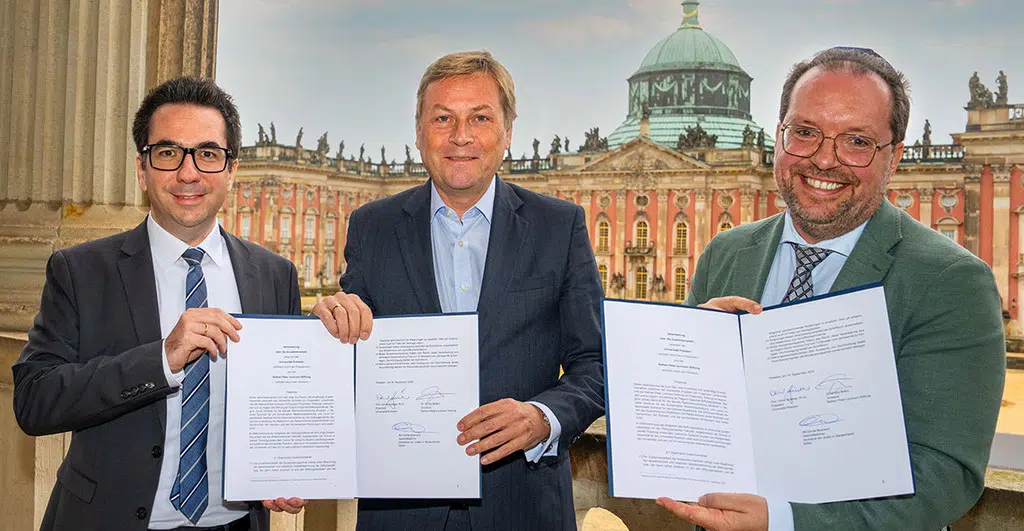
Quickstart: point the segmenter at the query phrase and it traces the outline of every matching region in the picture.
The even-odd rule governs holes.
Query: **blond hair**
[[[487,51],[475,51],[459,52],[446,55],[438,59],[427,68],[421,79],[417,93],[416,124],[420,122],[424,97],[427,88],[431,83],[451,77],[484,73],[491,77],[498,86],[500,101],[504,117],[504,124],[506,128],[510,128],[516,116],[516,101],[513,80],[508,70]]]

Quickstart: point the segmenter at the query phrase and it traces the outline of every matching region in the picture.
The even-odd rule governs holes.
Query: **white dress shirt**
[[[224,503],[222,486],[223,466],[225,392],[225,360],[219,358],[210,362],[210,391],[207,454],[209,500],[208,507],[196,525],[203,527],[229,523],[247,515],[248,507],[246,503]],[[188,266],[181,255],[189,246],[158,225],[151,216],[146,220],[155,277],[162,338],[166,339],[185,310],[185,289]],[[170,493],[178,472],[180,447],[181,393],[179,389],[167,397],[167,409],[163,455],[159,480],[149,525],[149,529],[169,529],[193,525],[170,503]],[[204,273],[209,307],[219,308],[229,313],[241,313],[241,305],[237,285],[225,241],[218,226],[197,246],[205,252],[201,265]],[[169,385],[174,388],[180,388],[185,372],[171,373],[164,350],[163,355],[163,367]]]

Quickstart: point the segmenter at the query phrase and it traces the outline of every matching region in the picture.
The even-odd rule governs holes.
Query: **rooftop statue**
[[[302,147],[301,140],[302,142],[303,133],[303,129],[301,126],[296,137],[295,147],[301,149]]]
[[[411,155],[411,151],[409,146],[405,144],[405,157],[406,155],[405,162],[407,164],[411,164],[413,161]]]
[[[318,140],[317,152],[326,155],[329,151],[328,134],[325,130],[325,132]]]
[[[676,148],[677,150],[699,148],[714,148],[717,141],[717,135],[710,135],[698,124],[693,127],[687,127],[685,134],[680,134]]]
[[[263,125],[258,123],[258,135],[257,146],[266,145],[267,141],[266,134]]]
[[[1001,69],[996,81],[997,85],[997,92],[995,98],[995,105],[1008,105],[1008,87],[1007,78],[1004,72]]]
[[[651,115],[651,109],[648,100],[645,99],[641,105],[641,119],[649,119]]]
[[[337,152],[337,157],[339,160],[343,158],[344,148],[345,150],[345,144],[344,140],[341,140],[339,144],[338,153]]]
[[[559,135],[555,135],[551,143],[549,154],[559,154],[561,151],[561,140]]]
[[[993,104],[993,96],[990,90],[985,87],[981,82],[976,70],[969,81],[970,99],[967,108],[990,108]]]
[[[364,159],[365,145],[366,144],[362,143],[359,150],[359,155],[358,159],[361,163]]]
[[[273,122],[271,122],[270,125],[270,141],[269,139],[270,144],[275,145],[277,144],[276,133],[276,128]]]
[[[600,138],[599,127],[595,127],[585,132],[585,140],[583,145],[579,149],[580,152],[587,152],[606,151],[608,148],[608,142],[607,138]]]
[[[756,135],[749,125],[746,125],[742,133],[742,146],[745,147],[751,148],[755,147]]]
[[[932,143],[931,138],[932,128],[928,119],[926,119],[924,126],[922,141],[922,145],[926,146],[930,146]]]
[[[766,148],[764,129],[762,127],[757,134],[756,143],[757,148],[762,151]]]
[[[533,149],[533,159],[539,159],[539,147],[540,141],[536,138],[534,138],[532,143]]]

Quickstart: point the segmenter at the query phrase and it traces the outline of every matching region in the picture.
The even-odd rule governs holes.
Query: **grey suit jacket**
[[[23,431],[34,436],[72,431],[71,445],[59,471],[40,529],[47,531],[145,531],[158,483],[165,434],[166,398],[173,390],[166,383],[162,365],[162,342],[152,261],[145,221],[131,231],[57,251],[49,259],[40,308],[22,354],[13,367],[15,416]],[[295,314],[300,312],[296,270],[290,262],[257,245],[240,240],[223,231],[236,280],[244,313]],[[268,513],[257,502],[249,513],[255,530],[269,530]]]
[[[1005,371],[1005,348],[1000,299],[992,274],[985,263],[944,236],[923,225],[885,201],[870,220],[832,287],[832,292],[879,281],[884,286],[916,491],[913,495],[828,504],[792,504],[796,529],[839,529],[848,530],[889,529],[934,531],[965,514],[981,496],[989,453],[1001,401]],[[695,306],[717,296],[738,295],[757,301],[761,297],[782,233],[784,218],[782,214],[721,233],[711,241],[700,258],[686,303]]]
[[[599,303],[602,291],[582,208],[571,203],[543,196],[498,179],[488,248],[478,308],[479,317],[480,397],[482,405],[508,396],[521,401],[533,400],[548,405],[562,426],[557,455],[530,465],[521,451],[483,469],[481,500],[466,501],[473,530],[576,530],[567,448],[604,410]],[[344,291],[359,295],[377,315],[441,313],[433,267],[430,226],[430,182],[361,207],[351,215],[345,254],[348,269],[340,281]],[[358,530],[443,529],[450,502],[443,500],[359,500]]]

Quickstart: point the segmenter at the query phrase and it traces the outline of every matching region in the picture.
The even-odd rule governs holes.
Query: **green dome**
[[[744,72],[734,54],[724,43],[701,28],[698,17],[698,2],[690,0],[683,3],[684,11],[684,19],[677,30],[654,45],[645,57],[635,75],[659,71],[690,70],[694,69]]]

